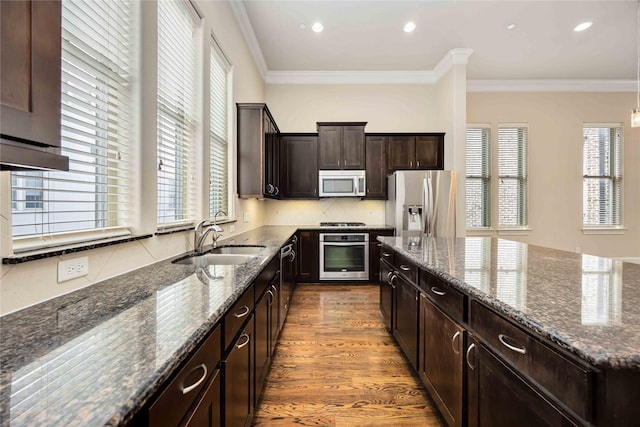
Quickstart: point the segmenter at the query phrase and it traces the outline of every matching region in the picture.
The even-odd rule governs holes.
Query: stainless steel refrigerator
[[[388,177],[388,199],[385,204],[385,224],[396,228],[396,235],[438,237],[456,237],[456,176],[455,171],[430,170],[428,171],[398,171]]]

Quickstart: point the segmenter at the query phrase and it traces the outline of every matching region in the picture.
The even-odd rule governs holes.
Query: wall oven
[[[368,233],[320,233],[319,238],[319,251],[320,253],[319,280],[361,280],[369,278],[369,237]]]

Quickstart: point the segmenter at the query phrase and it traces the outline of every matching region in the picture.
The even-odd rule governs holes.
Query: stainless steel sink
[[[202,267],[210,265],[237,265],[246,263],[257,257],[253,255],[237,254],[203,253],[205,254],[193,254],[174,260],[173,263],[191,265]]]
[[[253,255],[257,255],[266,247],[257,245],[247,246],[226,245],[224,246],[220,246],[212,249],[206,253],[215,254],[230,254]]]

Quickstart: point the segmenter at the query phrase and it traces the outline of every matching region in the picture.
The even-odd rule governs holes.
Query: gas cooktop
[[[367,226],[364,223],[360,222],[321,222],[320,225],[322,227],[363,227]]]

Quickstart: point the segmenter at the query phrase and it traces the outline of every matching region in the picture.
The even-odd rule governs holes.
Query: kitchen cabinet
[[[407,170],[416,169],[423,170],[444,168],[444,133],[434,133],[432,134],[403,134],[389,135],[388,139],[387,156],[387,172],[391,173],[397,170]]]
[[[540,426],[572,426],[581,424],[571,420],[537,391],[514,370],[498,358],[475,338],[471,337],[466,353],[468,388],[468,426],[473,427],[510,427],[515,425]]]
[[[387,179],[386,150],[388,138],[383,136],[369,136],[367,135],[365,139],[366,177],[366,198],[371,199],[380,199],[385,200],[387,197]]]
[[[254,404],[253,351],[254,324],[252,315],[250,315],[236,339],[232,342],[223,364],[224,370],[224,426],[249,426],[252,420]]]
[[[365,170],[365,135],[364,128],[367,122],[337,122],[333,123],[325,122],[317,122],[318,136],[318,168],[322,170],[347,170],[352,169],[361,170]]]
[[[392,322],[393,316],[393,309],[395,285],[392,282],[391,278],[393,274],[393,266],[388,263],[384,260],[380,260],[380,309],[386,329],[391,333],[393,326]]]
[[[217,326],[214,330],[184,363],[177,372],[160,391],[149,407],[148,414],[148,425],[153,427],[160,426],[174,426],[180,424],[195,401],[198,408],[210,407],[210,413],[214,415],[220,411],[220,383],[216,378],[219,372],[218,368],[221,357],[221,327]],[[207,391],[198,399],[200,393],[208,383]],[[212,425],[218,425],[221,421],[212,419]],[[219,398],[216,402],[216,393]]]
[[[294,235],[281,250],[280,277],[281,277],[280,302],[280,312],[279,329],[281,330],[284,325],[290,304],[290,300],[294,290],[297,271],[297,255],[298,251],[297,246],[297,241],[298,237]]]
[[[184,425],[186,427],[219,427],[221,424],[221,392],[220,388],[221,384],[221,374],[219,369],[212,374],[213,378],[207,387],[202,398],[198,403],[194,411],[187,419]]]
[[[254,405],[258,406],[259,397],[263,388],[264,382],[270,366],[271,359],[270,344],[271,322],[272,316],[273,296],[271,290],[265,290],[255,304],[254,319],[254,328],[255,374],[255,397]]]
[[[281,199],[318,199],[318,163],[317,159],[318,149],[318,138],[316,134],[284,134],[280,136],[281,180]]]
[[[273,117],[264,103],[237,103],[237,177],[238,197],[243,198],[280,198],[280,179],[279,130]]]
[[[377,239],[378,236],[393,236],[393,230],[377,230],[375,231],[369,231],[369,262],[370,282],[377,283],[380,279],[380,265],[381,249],[382,245]]]
[[[393,302],[393,312],[392,327],[393,335],[414,369],[417,369],[418,343],[418,319],[419,309],[418,290],[405,278],[398,274],[394,273],[390,279],[391,284],[395,286],[395,298]]]
[[[61,117],[60,103],[61,99],[61,1],[1,1],[0,6],[0,55],[1,59],[0,86],[0,164],[3,170],[17,170],[27,168],[68,170],[68,157],[60,155],[61,139],[60,121]]]
[[[309,230],[300,230],[298,233],[298,243],[299,247],[298,262],[298,277],[297,282],[310,283],[314,283],[319,281],[319,234],[317,231]]]
[[[423,292],[420,296],[420,315],[419,334],[420,338],[418,372],[420,377],[434,400],[447,423],[451,427],[459,427],[463,425],[463,408],[464,366],[463,353],[465,334],[465,329],[448,316],[433,303]]]

